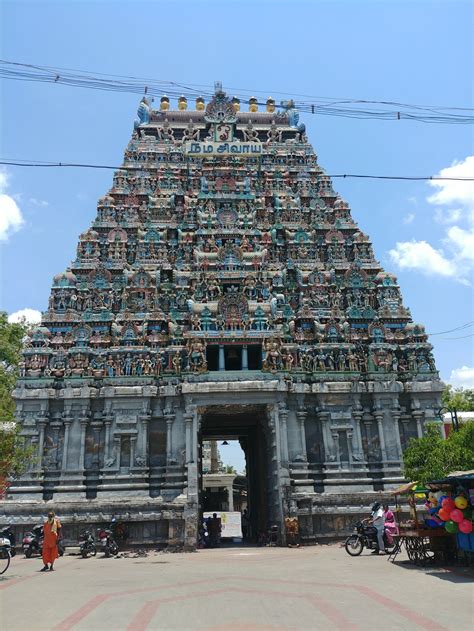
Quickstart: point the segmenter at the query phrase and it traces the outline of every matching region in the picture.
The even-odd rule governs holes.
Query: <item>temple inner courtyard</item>
[[[378,629],[382,623],[386,630],[410,629],[467,631],[473,628],[472,579],[459,568],[454,572],[442,568],[422,569],[406,564],[404,555],[394,564],[365,552],[358,558],[351,559],[338,544],[293,549],[269,547],[238,547],[202,550],[192,554],[172,554],[149,552],[146,558],[133,553],[116,559],[94,558],[85,559],[67,555],[57,561],[56,573],[38,573],[41,562],[15,557],[7,575],[0,577],[1,628],[19,631],[26,629],[76,631],[167,629],[195,629],[210,631],[293,631],[297,629]],[[45,606],[45,600],[54,594],[52,606]],[[25,593],[29,603],[25,608]]]

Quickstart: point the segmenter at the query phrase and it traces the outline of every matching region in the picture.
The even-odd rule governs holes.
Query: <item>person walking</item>
[[[379,552],[385,553],[384,538],[384,528],[385,520],[384,511],[380,503],[376,502],[372,507],[372,516],[370,522],[375,528],[377,532],[377,536],[378,548],[371,553],[373,554],[379,554]]]
[[[53,566],[55,561],[58,556],[58,548],[57,544],[61,528],[61,523],[56,517],[54,511],[49,511],[47,520],[43,527],[43,540],[42,557],[44,565],[41,571],[55,571]]]

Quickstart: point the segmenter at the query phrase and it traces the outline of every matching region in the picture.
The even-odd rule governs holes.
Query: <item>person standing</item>
[[[61,526],[60,520],[56,518],[54,511],[49,511],[47,520],[43,527],[43,540],[42,557],[44,565],[41,571],[55,571],[53,566],[55,561],[58,556],[58,546],[57,544],[60,532]]]
[[[377,549],[372,552],[372,554],[379,554],[379,552],[385,553],[384,538],[384,528],[385,520],[384,511],[380,503],[376,502],[372,507],[372,516],[370,522],[375,528],[377,532],[377,539],[378,545]]]

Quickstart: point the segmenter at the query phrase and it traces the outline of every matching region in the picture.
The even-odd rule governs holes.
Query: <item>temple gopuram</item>
[[[245,107],[216,84],[216,93],[207,105],[200,96],[191,109],[185,97],[179,97],[176,110],[164,95],[157,110],[143,97],[123,162],[114,175],[111,189],[99,200],[96,219],[79,238],[76,256],[69,268],[54,277],[48,307],[39,326],[28,335],[15,396],[22,432],[37,449],[35,464],[9,491],[10,516],[35,518],[53,505],[66,524],[100,523],[114,516],[128,521],[134,540],[195,546],[201,509],[203,441],[238,439],[246,455],[249,513],[254,534],[276,524],[283,534],[286,516],[298,516],[303,542],[327,536],[343,528],[354,507],[368,506],[374,495],[401,482],[402,451],[410,438],[423,435],[424,423],[435,420],[442,388],[424,327],[413,322],[394,275],[382,269],[367,235],[357,227],[347,202],[340,198],[318,161],[292,100],[277,106],[271,97],[263,104],[251,97]]]

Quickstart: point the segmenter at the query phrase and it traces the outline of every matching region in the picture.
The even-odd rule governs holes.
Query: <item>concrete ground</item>
[[[178,554],[150,552],[143,558],[132,552],[107,560],[100,555],[85,560],[71,554],[57,560],[55,572],[40,573],[42,562],[37,558],[28,560],[17,555],[4,575],[0,577],[0,628],[11,631],[125,630],[138,631],[147,629],[217,631],[272,631],[317,629],[372,630],[418,629],[463,631],[474,628],[473,575],[461,569],[453,571],[441,568],[420,569],[401,561],[393,565],[384,556],[373,556],[365,552],[359,558],[352,558],[338,545],[294,549],[239,547],[204,550],[190,554]]]

